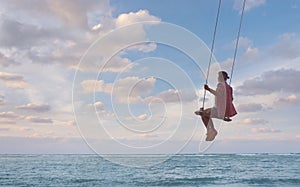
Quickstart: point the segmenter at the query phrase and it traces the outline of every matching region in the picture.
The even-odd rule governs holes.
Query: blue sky
[[[193,153],[209,151],[214,153],[299,152],[300,130],[299,124],[300,68],[300,27],[297,22],[300,17],[300,2],[293,0],[247,0],[232,83],[234,90],[234,103],[239,114],[229,124],[215,120],[219,133],[214,143],[204,142],[205,130],[200,120],[193,113],[202,104],[203,86],[208,63],[218,1],[192,0],[188,1],[178,0],[153,1],[139,0],[62,1],[8,0],[0,2],[0,109],[0,153],[91,153],[91,148],[98,153]],[[240,16],[242,0],[223,0],[217,29],[213,61],[210,71],[209,84],[213,89],[216,85],[216,72],[221,69],[230,72]],[[212,106],[214,98],[208,93],[205,107]]]

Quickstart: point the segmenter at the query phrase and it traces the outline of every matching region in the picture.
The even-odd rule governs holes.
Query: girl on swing
[[[237,113],[234,106],[232,102],[233,101],[232,88],[226,81],[229,79],[228,73],[224,71],[220,71],[219,73],[218,71],[218,82],[216,90],[211,89],[208,85],[204,84],[204,89],[215,95],[215,106],[211,108],[207,108],[207,109],[200,108],[200,110],[196,111],[195,112],[196,115],[200,115],[205,126],[207,130],[207,134],[206,141],[212,141],[216,138],[217,132],[214,126],[212,119],[213,118],[223,119],[225,121],[231,121],[230,117],[231,117],[237,114]]]

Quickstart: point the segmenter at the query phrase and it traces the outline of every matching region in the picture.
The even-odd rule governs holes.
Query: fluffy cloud
[[[105,111],[104,106],[104,104],[100,101],[98,101],[93,104],[89,104],[88,106],[88,110],[96,110],[98,112],[104,112]]]
[[[62,37],[57,31],[50,29],[41,28],[35,25],[31,25],[22,23],[14,20],[5,19],[3,20],[4,19],[0,20],[0,28],[1,32],[0,39],[0,43],[1,47],[11,48],[14,47],[20,49],[24,49],[29,48],[35,45],[38,45],[41,41],[46,39],[47,40],[52,39],[58,37]]]
[[[117,57],[113,57],[108,63],[107,62],[101,72],[115,72],[115,73],[117,72],[126,71],[130,70],[133,65],[131,61],[127,58],[122,58],[118,56],[115,56]]]
[[[66,64],[68,66],[73,65],[79,61],[80,57],[87,48],[91,41],[95,39],[96,35],[90,32],[89,24],[93,24],[96,20],[98,21],[103,17],[111,17],[111,9],[108,0],[92,0],[88,2],[82,0],[74,1],[68,0],[64,1],[54,0],[37,1],[27,0],[20,2],[15,0],[9,1],[1,1],[0,6],[4,8],[4,16],[0,18],[0,32],[1,30],[0,43],[1,47],[0,52],[0,65],[5,66],[13,65],[29,62],[52,63]],[[65,46],[69,43],[73,43],[73,46]],[[55,41],[62,41],[58,43]],[[58,54],[65,54],[61,56]],[[33,4],[35,6],[29,6]]]
[[[257,112],[263,110],[264,110],[264,106],[261,104],[253,103],[249,103],[247,104],[241,104],[237,105],[237,110],[240,112]]]
[[[297,102],[297,100],[298,100],[296,95],[292,94],[293,95],[290,95],[285,98],[279,98],[274,101],[274,104],[292,104]]]
[[[4,7],[4,16],[0,18],[0,29],[1,33],[0,38],[0,65],[4,67],[31,62],[53,64],[62,64],[65,66],[74,68],[79,61],[82,55],[95,40],[113,30],[117,27],[141,21],[159,21],[157,17],[153,16],[146,10],[141,10],[137,12],[123,13],[115,19],[112,15],[109,0],[92,0],[87,2],[83,0],[74,1],[70,0],[61,1],[57,0],[47,0],[43,1],[27,0],[20,2],[15,0],[8,1],[1,1],[0,6]],[[129,35],[136,38],[145,39],[145,32],[143,27],[134,30],[134,35],[130,32],[121,36],[113,38],[104,45],[106,49],[96,53],[102,55],[105,59],[109,58],[106,51],[112,51],[113,49],[122,47],[123,42],[129,40],[124,35]],[[105,67],[104,72],[119,72],[123,67],[127,66],[130,61],[124,58],[119,57]],[[101,62],[97,61],[89,65],[84,64],[80,70],[94,71],[97,64],[101,66]],[[148,52],[156,48],[152,45],[141,45],[140,51]],[[28,5],[34,4],[33,7]]]
[[[126,49],[130,51],[131,50],[135,50],[143,52],[149,52],[153,51],[157,48],[157,44],[155,43],[148,43],[144,44],[139,44],[132,46],[131,46],[128,48]]]
[[[279,42],[272,47],[269,52],[271,56],[280,57],[286,59],[293,59],[299,57],[300,51],[300,45],[299,36],[298,36],[294,33],[285,33],[279,36]]]
[[[36,123],[53,123],[52,119],[48,118],[44,118],[35,116],[29,116],[25,117],[25,119],[31,122]]]
[[[247,48],[251,46],[252,46],[253,43],[252,40],[248,39],[250,38],[244,37],[241,36],[239,39],[239,47],[243,47]],[[232,45],[234,48],[236,44],[236,40],[234,40],[234,43],[233,41]]]
[[[268,123],[269,122],[265,120],[260,118],[246,118],[238,122],[245,125],[263,125]]]
[[[146,79],[142,79],[138,77],[126,77],[116,81],[114,84],[110,83],[106,84],[103,80],[85,80],[81,82],[81,85],[85,93],[90,93],[95,91],[110,94],[119,102],[122,103],[137,103],[142,101],[142,97],[147,95],[148,94],[154,89],[154,84],[155,86],[156,79],[151,77]]]
[[[30,62],[49,63],[57,63],[64,64],[68,62],[77,55],[73,45],[66,45],[69,44],[78,37],[71,31],[68,33],[64,30],[60,28],[44,28],[43,26],[35,25],[24,23],[14,20],[5,19],[0,21],[0,28],[1,32],[0,41],[1,48],[0,49],[0,65],[6,67],[10,65],[18,65]],[[57,51],[61,51],[61,52],[69,50],[70,48],[73,49],[72,55],[65,55],[62,57],[57,55]],[[64,54],[70,54],[69,52]],[[76,61],[77,63],[79,58],[77,59]]]
[[[246,51],[243,57],[243,62],[256,62],[258,61],[259,51],[257,48],[253,48],[249,47],[246,49]]]
[[[76,126],[76,122],[74,120],[70,120],[63,123],[63,124],[67,126]]]
[[[97,10],[101,13],[102,16],[111,16],[111,11],[109,3],[109,0],[90,0],[92,1],[79,0],[75,1],[69,0],[62,1],[58,0],[46,0],[42,1],[36,0],[25,0],[21,2],[17,0],[11,0],[9,1],[2,1],[1,6],[5,7],[6,11],[5,14],[9,14],[13,11],[24,17],[31,17],[32,22],[39,22],[39,20],[46,22],[51,25],[53,22],[57,24],[62,24],[71,27],[87,28],[89,23],[89,18],[90,14]]]
[[[252,131],[250,132],[257,133],[278,133],[282,131],[276,129],[270,128],[254,128],[250,130]]]
[[[0,81],[4,82],[7,87],[12,88],[21,89],[25,87],[25,82],[22,76],[17,75],[9,73],[4,72],[0,72]]]
[[[246,95],[259,95],[270,94],[274,92],[284,91],[287,92],[300,92],[300,84],[296,84],[300,79],[300,71],[292,69],[278,69],[280,70],[275,70],[266,72],[264,73],[259,77],[252,78],[245,81],[242,85],[237,87],[236,92],[237,94]]]
[[[0,72],[0,80],[5,81],[23,81],[23,77],[21,76],[8,73],[4,72]]]
[[[117,19],[116,20],[116,26],[119,27],[126,25],[127,25],[138,22],[147,21],[161,21],[157,17],[150,15],[148,11],[146,10],[140,10],[137,12],[131,12],[127,14],[123,14],[119,15]]]
[[[156,79],[151,77],[146,79],[142,79],[137,77],[127,77],[117,81],[113,86],[113,91],[112,93],[114,98],[115,98],[121,103],[138,103],[142,101],[142,97],[144,97],[149,94],[153,91],[155,85]]]
[[[9,112],[0,112],[0,118],[5,119],[11,119],[12,120],[19,119],[19,116],[13,112],[11,111],[7,111]]]
[[[148,52],[152,51],[156,49],[156,45],[152,43],[139,44],[134,46],[130,46],[127,48],[123,48],[129,45],[138,41],[147,41],[145,29],[142,25],[137,25],[133,27],[120,29],[116,29],[116,27],[138,22],[143,21],[158,21],[159,19],[151,15],[146,11],[141,10],[135,13],[133,12],[126,14],[121,14],[118,18],[109,20],[110,23],[116,24],[113,26],[104,33],[100,32],[103,30],[102,27],[106,27],[102,22],[101,27],[97,26],[98,29],[101,34],[95,35],[91,34],[90,40],[94,41],[104,36],[101,41],[101,45],[97,45],[97,43],[90,48],[87,54],[82,61],[79,67],[75,67],[82,71],[89,71],[114,72],[119,72],[124,70],[124,68],[127,68],[127,71],[130,70],[132,64],[130,60],[121,56],[132,50],[137,50],[143,52]],[[120,52],[111,59],[112,52],[116,52]],[[111,34],[106,35],[108,31],[114,31],[110,33]],[[124,49],[120,51],[120,49]]]
[[[148,115],[146,114],[142,114],[137,117],[137,118],[142,121],[143,121],[147,119],[148,119]]]
[[[253,8],[258,7],[266,3],[266,0],[247,0],[245,6],[245,11],[248,11]],[[234,0],[234,9],[241,12],[243,3],[243,0]]]
[[[169,90],[161,92],[154,96],[152,96],[145,98],[145,101],[149,103],[158,101],[160,102],[162,101],[168,103],[184,102],[188,102],[193,101],[198,98],[197,97],[196,93],[188,90],[179,90],[169,89]]]
[[[1,123],[14,124],[18,121],[16,120],[24,120],[24,119],[30,122],[37,123],[53,123],[52,119],[48,118],[44,118],[35,116],[21,116],[11,111],[7,111],[9,112],[0,112],[0,121]]]
[[[84,92],[87,93],[98,92],[111,93],[112,89],[112,84],[104,84],[106,83],[102,80],[85,80],[81,82],[81,86],[82,86]]]
[[[18,109],[19,109],[31,111],[40,112],[46,112],[50,110],[50,106],[47,104],[42,104],[28,103],[28,104],[20,106],[15,107]]]
[[[114,114],[109,112],[105,110],[104,105],[101,101],[98,101],[93,104],[89,104],[87,107],[87,110],[90,112],[95,112],[99,115],[101,115],[101,117],[114,117]]]
[[[4,67],[8,67],[9,65],[14,64],[14,65],[18,64],[20,63],[18,63],[11,58],[9,58],[9,56],[4,55],[1,51],[0,54],[0,66]]]
[[[134,121],[138,120],[143,121],[147,120],[149,118],[148,114],[143,114],[139,115],[135,117],[126,117],[125,120],[130,121]]]
[[[9,112],[0,112],[0,124],[15,124],[17,120],[21,119],[22,117],[11,111],[7,111]]]
[[[94,107],[98,110],[100,111],[104,110],[104,104],[102,102],[98,101],[94,103]]]

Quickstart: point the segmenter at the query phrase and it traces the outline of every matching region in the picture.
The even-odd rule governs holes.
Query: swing
[[[244,11],[245,7],[246,0],[244,0],[241,14],[239,26],[236,41],[234,55],[232,64],[230,78],[229,85],[231,85],[231,81],[233,76],[233,72],[235,64],[237,53],[238,46],[239,42],[240,34],[243,18]],[[207,85],[208,83],[208,81],[210,69],[212,59],[213,49],[214,51],[214,46],[216,35],[217,28],[219,17],[221,6],[221,0],[219,0],[217,13],[216,20],[215,24],[213,38],[210,53],[209,63],[208,66],[206,80],[205,84]],[[206,94],[206,89],[204,89],[204,94],[202,106],[199,111],[196,111],[195,114],[198,115],[205,115],[204,113],[204,109]],[[224,118],[222,118],[218,117],[218,119],[224,120],[226,122],[230,122],[233,120],[228,116],[224,116]]]

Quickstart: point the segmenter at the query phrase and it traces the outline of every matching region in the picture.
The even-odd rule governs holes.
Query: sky
[[[208,72],[209,60],[218,5],[219,0],[165,0],[161,1],[131,0],[63,0],[1,0],[0,6],[0,154],[19,153],[45,154],[50,153],[89,153],[108,154],[115,153],[154,154],[165,153],[169,154],[186,153],[284,153],[299,152],[300,134],[299,118],[300,90],[300,26],[297,22],[300,18],[300,2],[296,0],[247,0],[246,3],[236,59],[234,66],[232,64],[241,14],[242,0],[222,0],[211,65]],[[205,142],[205,129],[200,119],[194,113],[202,104],[206,79],[211,88],[216,88],[217,72],[223,69],[230,74],[234,67],[230,85],[234,88],[234,103],[238,113],[230,123],[215,119],[214,123],[219,133],[214,142]],[[213,106],[215,97],[207,92],[205,103],[205,108]]]

